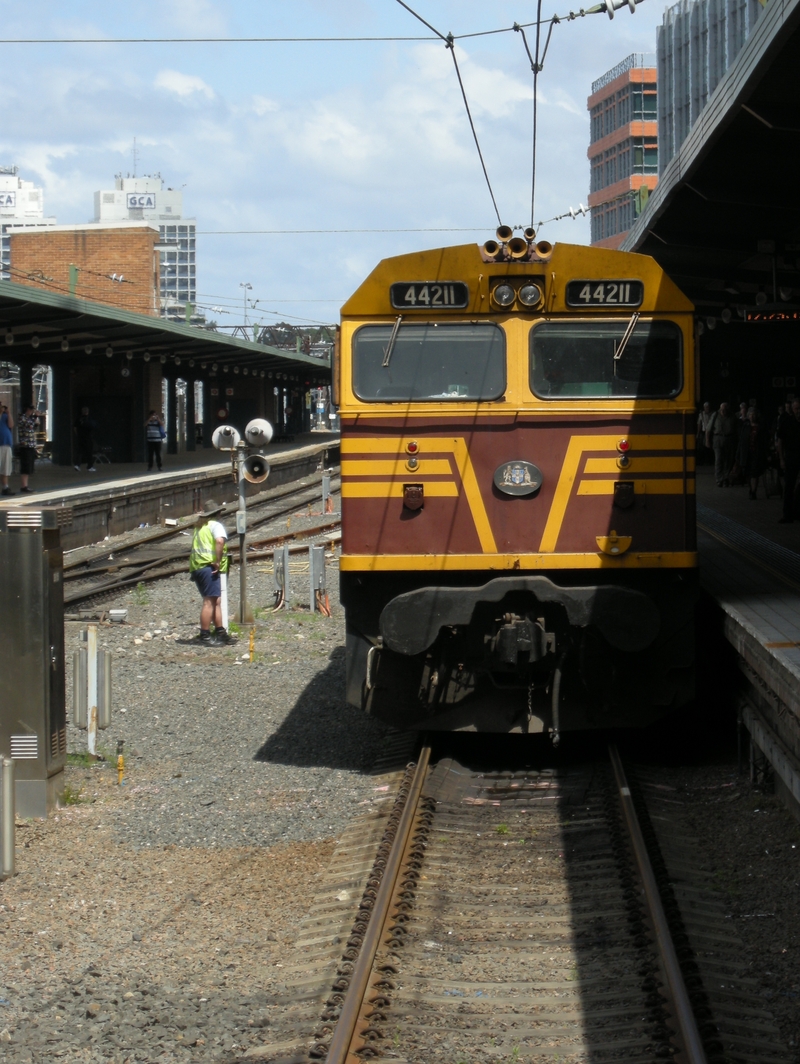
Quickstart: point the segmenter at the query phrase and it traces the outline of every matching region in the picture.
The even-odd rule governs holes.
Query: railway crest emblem
[[[543,476],[539,468],[532,463],[522,460],[515,460],[502,464],[496,471],[494,475],[494,482],[498,490],[510,495],[521,496],[533,494],[541,487]]]

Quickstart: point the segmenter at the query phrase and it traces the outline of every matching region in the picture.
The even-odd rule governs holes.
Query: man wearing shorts
[[[19,441],[18,448],[18,455],[20,463],[21,484],[20,493],[29,493],[33,490],[29,486],[29,476],[34,472],[34,465],[37,455],[35,434],[38,420],[45,415],[38,411],[33,404],[29,403],[25,407],[19,419],[18,432]]]
[[[220,603],[221,587],[221,574],[227,574],[229,562],[227,550],[227,533],[221,522],[212,519],[225,508],[209,501],[204,511],[197,515],[197,524],[193,537],[190,558],[190,577],[197,587],[203,599],[201,608],[199,641],[202,646],[221,646],[233,642],[226,629]],[[213,637],[210,631],[212,620],[215,626]]]
[[[9,487],[8,478],[12,471],[13,443],[13,419],[8,407],[3,404],[0,408],[0,483],[2,483],[2,496],[11,496],[15,494]]]

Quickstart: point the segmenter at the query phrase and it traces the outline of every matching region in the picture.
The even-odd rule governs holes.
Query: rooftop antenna
[[[132,153],[133,157],[133,177],[136,178],[137,172],[138,152],[136,142],[136,136],[133,139],[133,149]]]

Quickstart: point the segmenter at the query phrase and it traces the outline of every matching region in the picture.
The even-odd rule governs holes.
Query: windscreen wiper
[[[394,324],[387,347],[384,350],[384,355],[382,363],[382,367],[388,367],[395,345],[397,337],[402,320],[402,315],[398,315]]]
[[[640,312],[636,311],[632,315],[621,340],[619,344],[615,349],[613,358],[615,362],[620,359],[634,331],[640,317]]]

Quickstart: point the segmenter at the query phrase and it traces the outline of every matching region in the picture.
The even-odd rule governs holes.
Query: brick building
[[[158,316],[160,307],[160,237],[158,228],[146,222],[128,222],[106,227],[95,223],[50,226],[45,230],[10,229],[10,255],[11,277],[13,281],[60,294],[66,294],[123,309]]]
[[[591,119],[591,137],[588,153],[591,169],[589,204],[591,211],[591,242],[593,246],[618,248],[658,182],[657,76],[653,55],[633,54],[595,81],[587,104]]]

